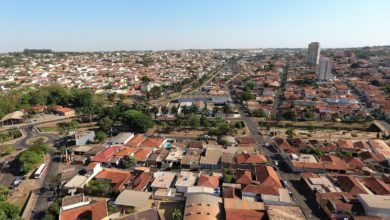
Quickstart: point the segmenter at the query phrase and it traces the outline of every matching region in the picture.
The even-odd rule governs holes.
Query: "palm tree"
[[[180,210],[179,209],[175,209],[172,213],[172,219],[177,220],[181,220],[182,218],[182,214]]]
[[[232,110],[230,104],[229,103],[225,103],[224,107],[223,105],[223,110],[226,115],[226,118],[230,112],[231,113]]]
[[[219,107],[218,106],[214,106],[213,109],[213,114],[214,118],[215,116],[219,111]]]
[[[169,110],[167,106],[163,106],[162,105],[161,110],[164,115],[167,115],[169,112]]]
[[[184,105],[185,106],[180,107],[182,108],[182,113],[185,115],[189,114],[188,113],[188,107]]]
[[[151,113],[154,114],[154,119],[156,120],[157,115],[159,111],[159,108],[155,106],[153,106],[150,110]]]
[[[175,115],[176,116],[177,116],[178,110],[179,109],[175,106],[172,106],[171,109],[171,113]]]

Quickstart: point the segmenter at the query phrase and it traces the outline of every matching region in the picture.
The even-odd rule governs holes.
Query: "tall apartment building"
[[[332,67],[332,63],[330,59],[328,58],[321,58],[319,64],[319,66],[317,74],[317,80],[320,81],[326,81],[330,80],[331,76]]]
[[[309,44],[307,54],[307,64],[311,66],[315,66],[319,64],[320,54],[320,43],[318,42],[313,42]]]

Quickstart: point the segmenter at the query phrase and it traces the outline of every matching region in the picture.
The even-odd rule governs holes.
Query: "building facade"
[[[332,65],[332,63],[330,59],[328,58],[321,58],[319,68],[317,74],[317,80],[320,81],[329,81],[331,77]]]
[[[320,43],[318,42],[313,42],[309,44],[307,54],[307,62],[309,66],[315,66],[319,64],[320,54]]]

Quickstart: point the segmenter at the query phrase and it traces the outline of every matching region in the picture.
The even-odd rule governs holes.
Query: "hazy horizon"
[[[147,51],[203,49],[254,49],[277,48],[306,48],[310,42],[319,41],[322,48],[349,48],[371,46],[390,45],[390,30],[386,29],[390,16],[387,10],[390,6],[390,1],[380,0],[373,2],[358,0],[339,1],[335,0],[312,0],[292,1],[286,0],[272,1],[268,0],[258,1],[252,0],[244,1],[222,0],[209,1],[205,0],[189,1],[170,0],[162,1],[155,0],[143,1],[106,1],[100,0],[70,1],[51,1],[47,0],[37,1],[18,0],[4,2],[0,10],[0,22],[3,33],[0,37],[0,52],[19,52],[26,48],[33,49],[50,49],[54,51],[83,52],[108,51]]]

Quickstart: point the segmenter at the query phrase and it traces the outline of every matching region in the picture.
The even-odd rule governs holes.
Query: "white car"
[[[15,188],[22,182],[23,178],[23,176],[20,176],[16,177],[16,178],[11,185],[11,188]]]

